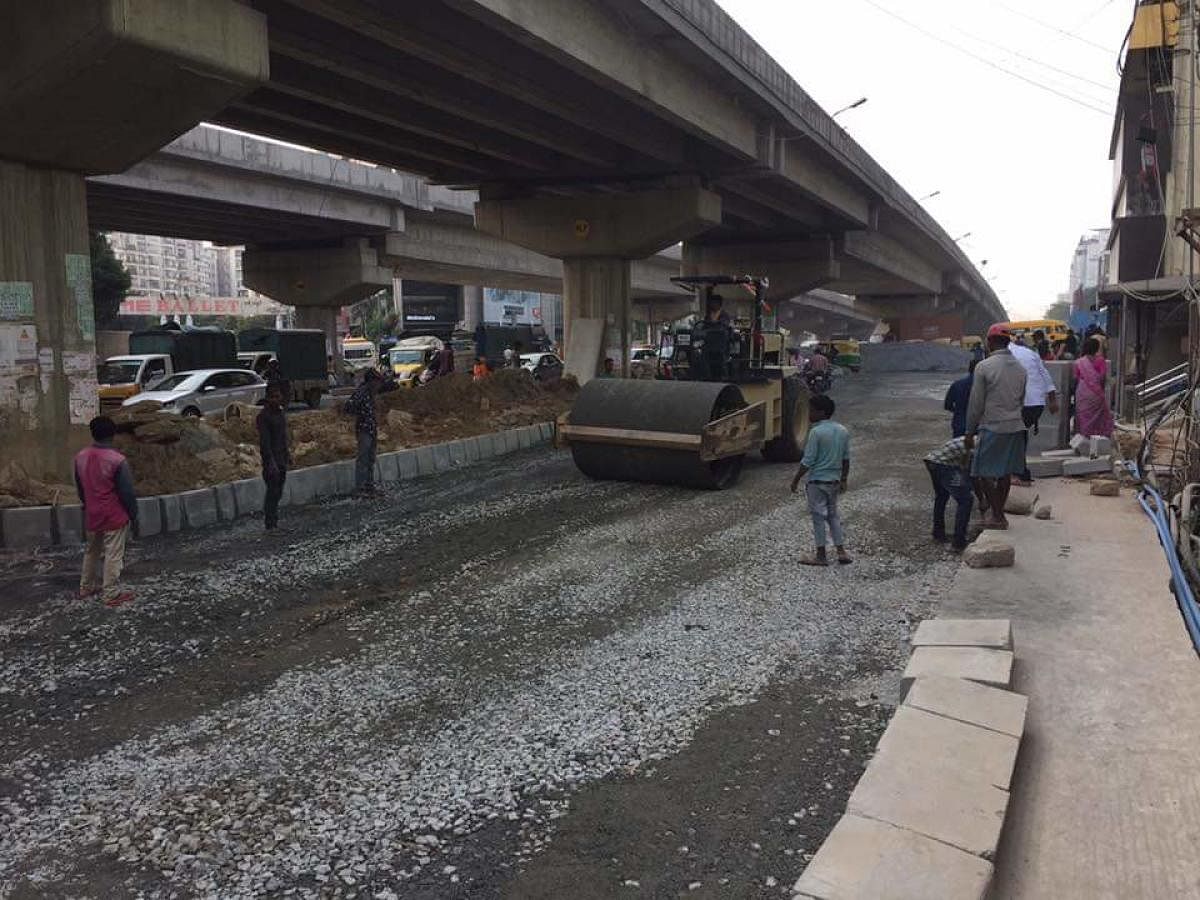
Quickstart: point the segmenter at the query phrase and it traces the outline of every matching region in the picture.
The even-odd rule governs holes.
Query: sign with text
[[[174,297],[168,296],[131,296],[122,301],[118,314],[125,316],[201,315],[218,316],[248,317],[281,314],[287,311],[288,307],[263,297],[224,297],[202,296]]]

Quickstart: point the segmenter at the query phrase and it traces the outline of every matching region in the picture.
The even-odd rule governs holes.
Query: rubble
[[[1102,497],[1114,497],[1120,495],[1120,488],[1119,481],[1104,479],[1102,480],[1096,480],[1091,483],[1090,490],[1091,495]]]

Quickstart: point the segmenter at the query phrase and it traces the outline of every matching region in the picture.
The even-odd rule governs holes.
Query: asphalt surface
[[[74,599],[80,556],[72,551],[4,560],[0,590],[0,897],[320,896],[441,898],[784,897],[836,820],[894,706],[908,635],[948,588],[957,562],[928,539],[928,484],[921,456],[949,433],[940,401],[950,375],[858,375],[840,380],[833,393],[853,441],[851,488],[842,501],[853,565],[814,570],[796,564],[812,538],[803,500],[787,491],[793,468],[749,461],[737,488],[721,493],[588,481],[561,451],[538,450],[434,478],[390,486],[378,500],[337,500],[283,512],[283,532],[265,537],[257,519],[132,545],[126,576],[138,599],[117,611]]]

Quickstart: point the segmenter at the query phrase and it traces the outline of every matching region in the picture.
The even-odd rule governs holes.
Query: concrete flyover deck
[[[1053,504],[1054,522],[1011,516],[1016,563],[1012,569],[961,570],[949,599],[938,608],[941,616],[1010,618],[1020,651],[1013,688],[1030,698],[1026,736],[1018,761],[1008,821],[997,858],[993,896],[1011,900],[1055,898],[1179,898],[1200,896],[1200,866],[1195,862],[1200,833],[1200,667],[1168,585],[1169,571],[1152,527],[1128,489],[1118,498],[1091,497],[1086,484],[1049,479],[1036,482],[1042,501]]]

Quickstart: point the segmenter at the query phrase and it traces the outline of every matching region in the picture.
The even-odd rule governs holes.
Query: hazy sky
[[[915,197],[941,191],[924,205],[952,236],[971,233],[960,245],[983,271],[1014,318],[1038,317],[1067,288],[1071,257],[1081,234],[1109,224],[1113,174],[1108,152],[1118,79],[1116,57],[1132,15],[1133,0],[982,0],[952,0],[719,0],[720,4],[830,113],[866,95],[868,102],[837,117],[855,139]]]

